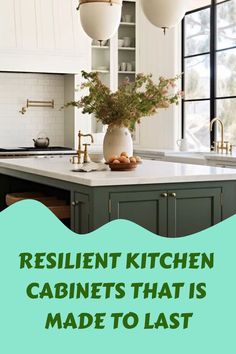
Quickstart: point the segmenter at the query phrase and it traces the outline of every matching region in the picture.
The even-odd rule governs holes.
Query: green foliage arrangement
[[[175,92],[176,81],[179,79],[179,75],[170,79],[166,79],[160,76],[158,84],[155,84],[152,79],[152,75],[148,75],[138,74],[134,82],[130,82],[127,77],[123,82],[117,91],[113,92],[105,85],[101,81],[97,72],[89,72],[82,71],[82,77],[86,80],[79,88],[88,90],[88,95],[84,96],[78,101],[73,101],[66,104],[65,107],[74,106],[82,109],[82,114],[94,114],[97,120],[102,122],[102,124],[129,128],[131,132],[134,130],[136,123],[140,123],[140,119],[143,117],[151,116],[157,113],[159,109],[168,108],[170,105],[179,103],[182,93],[179,91]]]

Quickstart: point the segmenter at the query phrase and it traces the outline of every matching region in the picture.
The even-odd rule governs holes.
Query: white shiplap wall
[[[42,131],[50,137],[51,145],[64,145],[64,111],[59,111],[59,109],[64,103],[64,75],[39,74],[23,73],[0,73],[0,147],[19,146],[30,146],[33,144],[32,139],[38,136]],[[29,108],[24,116],[18,112],[26,103],[27,98],[33,100],[55,100],[55,108]]]

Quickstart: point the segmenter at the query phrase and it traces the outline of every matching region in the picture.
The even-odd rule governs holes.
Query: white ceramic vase
[[[133,156],[133,141],[131,135],[131,134],[128,128],[115,126],[109,126],[105,135],[103,145],[103,151],[105,160],[107,161],[113,156],[118,156],[123,152],[127,152],[128,156]]]

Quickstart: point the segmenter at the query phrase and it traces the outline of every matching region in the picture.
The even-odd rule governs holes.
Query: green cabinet
[[[222,220],[222,206],[221,204],[222,192],[221,188],[199,188],[197,189],[192,189],[174,190],[168,191],[168,236],[175,237],[183,236],[195,233],[208,228],[218,223]]]
[[[161,191],[136,192],[110,193],[110,220],[121,219],[127,219],[138,224],[143,227],[157,234],[163,235],[167,235],[167,198],[162,196],[167,194]]]
[[[221,206],[222,188],[217,188],[178,189],[168,190],[142,192],[136,191],[134,192],[110,193],[110,220],[121,219],[128,219],[157,234],[170,237],[179,237],[195,233],[214,225],[222,220],[222,210]]]
[[[36,175],[2,168],[0,172],[0,211],[6,209],[5,198],[7,193],[19,191],[41,191],[62,197],[71,202],[71,229],[80,234],[86,234],[101,227],[110,221],[117,219],[124,219],[132,221],[156,234],[171,237],[179,237],[193,234],[210,227],[231,216],[236,214],[236,181],[222,181],[190,182],[137,185],[99,186],[93,187]]]
[[[85,234],[90,232],[90,223],[89,202],[89,196],[85,194],[77,192],[73,193],[72,194],[72,198],[71,206],[72,204],[71,215],[71,229],[80,234]]]

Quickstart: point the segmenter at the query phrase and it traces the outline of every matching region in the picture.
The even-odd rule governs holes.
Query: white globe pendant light
[[[78,10],[79,8],[81,23],[83,28],[90,38],[95,39],[100,41],[110,39],[115,33],[118,29],[120,22],[121,18],[122,6],[122,0],[80,0]]]
[[[165,34],[166,29],[171,28],[179,24],[188,10],[188,6],[189,0],[141,0],[142,8],[145,15],[150,22],[154,25],[158,27],[163,29]]]

